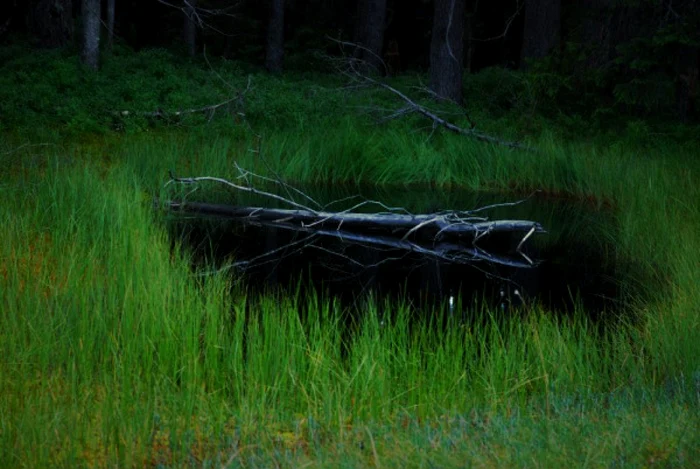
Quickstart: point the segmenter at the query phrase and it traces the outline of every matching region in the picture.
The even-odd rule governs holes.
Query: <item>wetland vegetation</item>
[[[382,90],[346,91],[342,77],[294,71],[278,77],[235,62],[213,60],[209,65],[179,58],[161,50],[119,53],[105,59],[100,74],[82,71],[70,51],[24,53],[15,46],[3,49],[0,79],[0,428],[1,467],[449,467],[561,467],[575,462],[587,467],[690,467],[700,459],[700,136],[697,126],[610,116],[589,120],[575,114],[528,113],[528,74],[495,68],[464,77],[472,117],[484,130],[537,147],[532,153],[491,145],[435,129],[416,116],[377,125],[363,109],[394,101]],[[153,199],[173,194],[163,187],[169,175],[236,177],[234,162],[262,174],[274,173],[293,184],[379,186],[402,204],[420,209],[426,187],[451,204],[451,189],[459,188],[512,202],[539,190],[541,198],[575,201],[607,217],[601,229],[586,231],[586,218],[575,221],[601,255],[627,274],[616,278],[617,320],[600,329],[580,302],[562,316],[539,304],[508,312],[459,300],[466,320],[456,322],[441,310],[415,318],[412,304],[399,298],[363,303],[363,314],[347,324],[348,308],[322,290],[250,292],[241,276],[229,270],[201,277],[195,251],[172,234],[169,218],[154,208]],[[158,108],[182,109],[216,101],[251,82],[244,108],[170,120],[138,114]],[[208,201],[225,200],[228,194],[202,185],[196,197]],[[405,75],[390,79],[392,86],[406,91],[422,77]]]

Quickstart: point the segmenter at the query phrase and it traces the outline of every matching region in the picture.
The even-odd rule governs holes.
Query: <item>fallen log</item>
[[[470,222],[452,212],[416,215],[393,213],[313,212],[305,210],[238,206],[200,202],[168,201],[164,205],[170,211],[228,218],[249,224],[306,233],[310,236],[306,241],[310,246],[314,236],[334,238],[343,242],[411,252],[447,262],[461,264],[485,262],[516,268],[531,268],[538,264],[521,252],[522,245],[532,234],[546,232],[538,222],[519,220],[478,221]],[[516,250],[519,257],[491,253],[479,247],[478,241],[489,235],[497,233],[525,233]],[[240,261],[239,266],[246,266],[250,261]],[[455,237],[456,241],[448,242],[447,237]],[[465,243],[464,236],[469,236],[470,240]]]
[[[414,253],[442,261],[461,264],[484,262],[520,268],[528,268],[537,265],[522,250],[525,243],[533,234],[546,232],[539,223],[525,220],[491,220],[481,215],[484,211],[497,207],[516,205],[522,201],[488,206],[469,211],[443,211],[426,214],[413,214],[400,207],[389,207],[377,201],[364,200],[345,210],[329,211],[330,204],[322,205],[304,193],[280,181],[257,175],[234,164],[240,175],[235,181],[209,176],[183,178],[172,175],[166,186],[173,183],[195,187],[203,183],[216,183],[235,191],[266,198],[274,203],[282,203],[292,208],[274,208],[217,204],[179,200],[155,201],[156,205],[169,211],[228,218],[246,224],[300,232],[305,234],[304,240],[291,242],[287,247],[297,249],[314,246],[315,239],[333,238],[344,242],[376,248]],[[287,197],[257,188],[251,183],[255,179],[277,184],[287,193]],[[263,259],[271,258],[278,253],[278,249],[252,259],[235,262],[236,266],[245,267]],[[293,196],[302,197],[308,205],[295,201]],[[369,212],[370,207],[380,207],[379,211]],[[517,246],[513,248],[514,234]],[[487,239],[489,248],[483,247]]]
[[[355,233],[343,230],[332,230],[316,229],[300,226],[294,226],[284,223],[260,223],[268,227],[309,233],[313,235],[335,238],[346,243],[354,243],[368,246],[407,251],[449,263],[466,264],[483,261],[504,266],[519,268],[531,268],[537,265],[524,255],[524,260],[509,256],[493,254],[477,247],[469,247],[461,243],[438,242],[424,244],[396,237]]]
[[[346,229],[357,228],[368,230],[379,228],[416,233],[422,229],[429,231],[432,237],[437,233],[444,235],[452,234],[456,235],[467,234],[474,236],[482,236],[493,233],[516,232],[529,232],[542,233],[546,232],[539,223],[525,220],[507,220],[487,221],[480,217],[462,217],[456,212],[444,212],[417,215],[394,213],[372,213],[312,211],[297,209],[286,209],[238,206],[184,201],[168,201],[165,206],[172,211],[181,211],[206,215],[220,216],[236,219],[244,219],[251,222],[286,223],[305,228],[315,227],[319,229],[335,225],[337,230],[342,227]]]

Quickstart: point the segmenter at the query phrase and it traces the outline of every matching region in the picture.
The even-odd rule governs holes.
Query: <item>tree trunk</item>
[[[368,3],[369,0],[357,0],[356,13],[355,20],[353,26],[353,42],[356,44],[363,44],[364,40],[365,18],[367,17]],[[357,49],[354,54],[356,58],[359,58],[361,53],[360,49]]]
[[[528,59],[539,59],[547,56],[558,44],[560,35],[561,21],[561,0],[527,0],[525,4],[525,18],[522,49],[521,50],[521,64],[527,66]]]
[[[183,39],[187,49],[188,55],[193,58],[197,52],[197,14],[196,12],[197,0],[186,0],[185,5],[185,14],[183,30]]]
[[[72,14],[72,0],[36,0],[32,5],[29,23],[30,30],[34,37],[37,38],[40,46],[48,48],[56,48],[64,46],[72,42],[74,25]]]
[[[269,10],[267,34],[266,55],[266,67],[269,72],[275,73],[279,73],[283,70],[284,50],[284,0],[269,0]]]
[[[107,15],[106,19],[107,25],[107,42],[106,46],[107,50],[111,52],[113,47],[114,37],[115,11],[115,0],[107,0]]]
[[[347,243],[355,243],[382,249],[394,249],[417,253],[426,257],[461,264],[484,262],[518,268],[533,268],[537,263],[522,253],[521,247],[533,234],[546,232],[539,223],[526,220],[499,220],[468,223],[460,221],[456,213],[450,213],[413,215],[396,213],[314,212],[307,210],[236,206],[196,202],[166,201],[165,206],[169,211],[191,213],[236,219],[253,225],[304,233],[309,236],[332,237]],[[497,252],[491,252],[476,244],[485,237],[502,246]]]
[[[466,11],[465,24],[466,49],[464,67],[467,74],[472,74],[472,64],[475,47],[474,35],[476,30],[476,16],[478,8],[479,0],[471,0],[466,3],[469,8],[465,7]]]
[[[88,67],[94,70],[98,70],[99,64],[100,23],[101,15],[101,4],[100,0],[82,0],[83,34],[83,44],[81,58],[83,63]]]
[[[357,21],[355,28],[355,35],[354,42],[361,46],[355,51],[355,57],[362,60],[366,64],[370,70],[377,71],[382,73],[386,72],[382,58],[386,22],[387,0],[358,0]]]
[[[465,0],[435,0],[430,57],[430,89],[441,97],[461,104],[463,98],[462,91],[463,57],[464,15]]]

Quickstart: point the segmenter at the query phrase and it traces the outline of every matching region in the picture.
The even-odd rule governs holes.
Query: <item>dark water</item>
[[[626,276],[635,274],[635,263],[621,258],[615,243],[617,230],[614,213],[581,204],[543,198],[535,195],[514,206],[497,207],[478,214],[488,216],[490,220],[517,219],[538,221],[548,232],[534,235],[525,244],[524,253],[536,263],[532,268],[519,268],[480,262],[467,265],[447,262],[405,251],[381,249],[330,238],[316,239],[313,246],[306,246],[306,234],[212,217],[174,216],[170,224],[173,235],[193,250],[200,266],[208,262],[220,268],[233,262],[252,262],[233,269],[250,290],[288,290],[288,294],[309,288],[349,305],[357,304],[369,295],[380,300],[387,298],[408,301],[417,308],[449,307],[450,299],[460,298],[462,305],[485,305],[502,309],[523,308],[533,305],[541,305],[553,311],[570,312],[577,304],[593,317],[614,313],[623,307],[622,289]],[[391,189],[335,187],[306,187],[304,191],[323,204],[360,193],[365,199],[380,200],[387,205],[403,207],[413,213],[430,213],[442,210],[469,210],[488,205],[519,201],[516,196],[431,189]],[[486,248],[493,253],[518,256],[513,252],[523,234],[503,236],[486,241]],[[237,204],[270,207],[270,202],[253,196],[233,201]],[[350,199],[334,205],[333,210],[341,210],[357,203],[360,199]],[[378,207],[365,207],[370,212]]]

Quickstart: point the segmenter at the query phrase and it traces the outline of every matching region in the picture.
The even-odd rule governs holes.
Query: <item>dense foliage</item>
[[[149,129],[198,124],[240,126],[244,123],[292,127],[302,122],[330,120],[345,116],[363,116],[369,123],[377,114],[370,109],[399,107],[400,103],[391,95],[368,90],[343,90],[348,81],[332,72],[328,60],[319,59],[326,67],[323,72],[288,72],[284,78],[270,76],[257,66],[224,59],[192,60],[162,49],[146,49],[136,53],[120,46],[106,59],[98,73],[85,70],[71,51],[51,50],[36,51],[21,45],[0,49],[0,130],[5,132],[31,128],[51,129],[60,134],[78,136],[84,133],[134,132]],[[679,126],[670,103],[659,99],[645,104],[648,114],[636,112],[641,102],[631,103],[621,97],[616,100],[601,100],[601,88],[592,83],[592,78],[567,76],[552,70],[553,65],[547,60],[535,65],[528,73],[495,67],[464,77],[466,104],[461,116],[452,114],[452,121],[468,126],[467,115],[481,128],[506,136],[522,137],[537,134],[545,129],[564,135],[587,135],[592,138],[629,131],[632,138],[654,141],[658,132],[673,139],[696,139],[698,134],[693,124]],[[454,109],[433,102],[430,97],[413,88],[416,79],[425,82],[425,75],[409,74],[389,80],[426,105],[453,113]],[[197,112],[176,118],[175,112],[220,104],[245,90],[250,81],[250,88],[242,99],[211,113]],[[632,85],[620,84],[613,88],[618,95]],[[634,93],[635,99],[653,99],[649,95]],[[673,85],[663,79],[658,86],[667,89]]]

